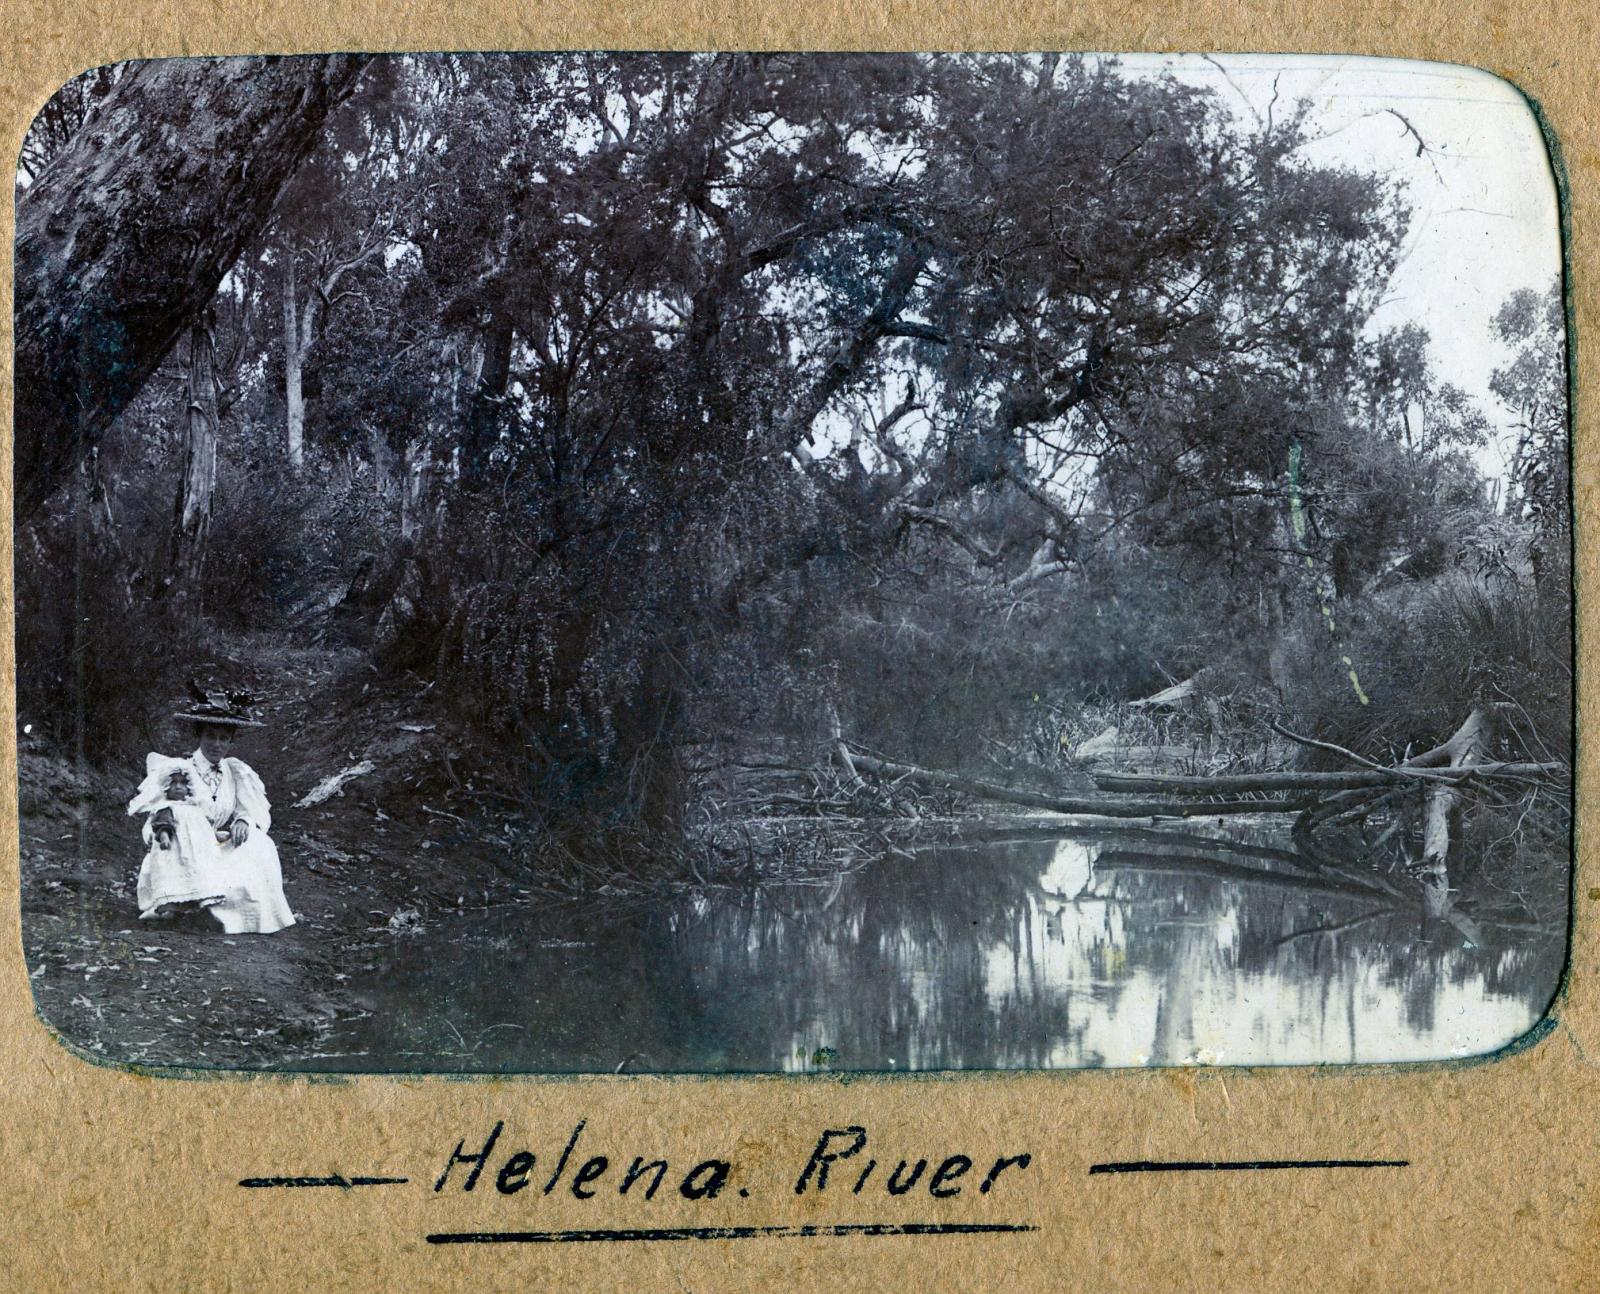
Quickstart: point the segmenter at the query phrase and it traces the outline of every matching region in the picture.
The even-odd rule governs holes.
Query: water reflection
[[[701,1071],[899,1070],[1424,1060],[1490,1052],[1534,1025],[1557,984],[1564,952],[1561,940],[1521,931],[1471,947],[1451,928],[1432,931],[1368,898],[1109,865],[1129,856],[1129,840],[1097,837],[931,850],[887,858],[831,887],[774,887],[721,891],[623,917],[574,912],[463,918],[446,945],[430,938],[428,952],[399,943],[365,990],[373,1015],[342,1040],[346,1054],[312,1062],[327,1068],[524,1072]],[[1146,856],[1162,847],[1147,840],[1133,842]],[[459,949],[461,957],[443,962],[438,947]],[[1271,842],[1253,846],[1263,856],[1280,852]]]

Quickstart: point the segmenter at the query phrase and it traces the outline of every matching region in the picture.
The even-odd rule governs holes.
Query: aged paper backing
[[[21,1290],[691,1289],[803,1288],[858,1289],[1600,1289],[1600,1009],[1600,868],[1590,831],[1596,780],[1583,741],[1573,943],[1567,981],[1542,1032],[1490,1060],[1397,1067],[1128,1071],[913,1077],[507,1079],[144,1076],[88,1061],[64,1047],[35,1015],[20,948],[14,745],[0,750],[0,798],[7,821],[0,881],[0,1131],[7,1175],[0,1287]],[[1575,427],[1580,678],[1588,677],[1596,627],[1594,353],[1600,267],[1600,118],[1593,91],[1600,36],[1587,3],[1382,6],[1337,0],[1193,5],[862,5],[417,3],[402,8],[142,0],[116,7],[16,0],[0,18],[0,146],[14,158],[31,117],[61,83],[92,65],[139,57],[264,52],[590,48],[957,49],[1353,53],[1475,64],[1512,81],[1535,102],[1559,146],[1566,190],[1569,293],[1579,365]],[[544,1158],[582,1118],[597,1149],[663,1155],[685,1167],[712,1154],[733,1160],[750,1193],[697,1204],[666,1191],[647,1207],[610,1198],[434,1192],[431,1186],[458,1141],[479,1146],[497,1120]],[[947,1201],[792,1192],[795,1177],[825,1127],[866,1126],[875,1149],[893,1157],[1032,1153],[1033,1166],[1005,1190]],[[434,1246],[426,1234],[467,1229],[814,1225],[928,1222],[1028,1222],[1039,1229],[1014,1235],[866,1236],[592,1244]],[[1097,1160],[1409,1160],[1394,1170],[1088,1174]],[[239,1179],[268,1173],[406,1176],[409,1185],[383,1190],[240,1190]],[[10,442],[4,451],[5,708],[12,710]],[[0,349],[10,367],[11,274],[6,257]],[[1600,724],[1600,695],[1579,689],[1580,730]],[[10,247],[14,212],[0,210],[0,241]],[[10,379],[0,422],[10,428]]]

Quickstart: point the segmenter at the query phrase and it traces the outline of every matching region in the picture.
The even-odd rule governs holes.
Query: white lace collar
[[[211,793],[212,799],[216,798],[224,776],[224,761],[213,765],[198,747],[192,754],[190,758],[203,783]]]

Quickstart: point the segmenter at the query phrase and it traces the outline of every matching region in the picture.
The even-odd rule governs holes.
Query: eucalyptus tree
[[[1238,130],[1208,93],[1170,80],[1127,77],[1106,59],[977,60],[939,96],[929,169],[942,182],[936,208],[943,252],[926,292],[928,339],[909,343],[933,370],[931,420],[935,454],[925,447],[920,489],[900,490],[918,508],[977,489],[1020,492],[1038,508],[1042,546],[1015,575],[1073,565],[1095,537],[1124,526],[1151,542],[1260,554],[1281,528],[1291,447],[1313,440],[1350,385],[1368,316],[1382,292],[1406,226],[1404,203],[1381,179],[1300,161],[1304,124],[1295,114],[1253,132]]]
[[[410,624],[385,640],[460,668],[481,711],[548,747],[565,743],[576,753],[545,761],[565,769],[620,766],[665,730],[705,612],[728,575],[765,547],[787,544],[785,510],[805,507],[786,448],[795,412],[839,384],[839,365],[795,353],[796,267],[815,242],[871,227],[910,244],[900,184],[881,179],[850,142],[865,130],[913,124],[911,67],[902,60],[861,60],[824,85],[801,58],[572,55],[533,61],[484,56],[436,64],[428,91],[445,138],[401,268],[433,311],[433,337],[414,341],[446,362],[428,420],[448,472],[443,524],[418,560],[428,570],[398,583]],[[895,286],[872,268],[850,291],[871,296],[866,313],[888,318]],[[860,322],[829,332],[822,302],[813,327],[831,349]]]
[[[175,350],[177,364],[158,369],[155,379],[166,377],[179,390],[179,428],[180,462],[165,569],[159,573],[158,590],[180,602],[189,602],[202,592],[219,473],[224,425],[261,373],[257,351],[262,342],[258,328],[263,290],[259,268],[247,256],[241,258],[207,306],[191,325],[186,341]]]
[[[213,319],[209,310],[195,320],[188,335],[182,463],[174,520],[168,578],[181,597],[198,589],[211,525],[213,496],[216,489],[219,423],[218,390]]]
[[[363,92],[323,132],[318,146],[286,186],[267,237],[279,289],[286,453],[291,467],[298,471],[305,463],[307,369],[334,313],[370,301],[372,282],[404,242],[407,210],[419,195],[419,165],[435,136],[399,91],[407,64],[386,59],[369,70]]]
[[[1509,351],[1509,359],[1491,374],[1491,390],[1511,416],[1516,439],[1510,467],[1515,509],[1530,528],[1529,550],[1535,584],[1544,598],[1570,578],[1566,554],[1571,541],[1571,487],[1568,432],[1568,375],[1564,309],[1559,282],[1541,292],[1525,288],[1510,295],[1496,315],[1493,324],[1496,337]]]
[[[1375,346],[1368,325],[1399,253],[1408,218],[1404,194],[1382,177],[1307,161],[1308,121],[1302,109],[1241,125],[1206,91],[1165,78],[1128,75],[1110,59],[968,58],[930,71],[916,161],[923,179],[917,210],[931,253],[893,333],[840,391],[830,415],[846,422],[806,466],[837,515],[854,518],[852,553],[898,553],[892,607],[914,606],[935,577],[939,608],[869,614],[886,589],[876,572],[854,627],[880,620],[876,646],[851,629],[864,678],[884,678],[890,658],[909,654],[960,672],[983,708],[1017,692],[1019,655],[973,627],[1003,614],[1010,646],[1034,641],[1034,663],[1048,669],[1050,639],[1069,641],[1061,620],[1092,612],[1100,568],[1144,547],[1166,550],[1215,576],[1244,637],[1272,635],[1300,582],[1346,591],[1380,568],[1400,538],[1389,518],[1426,499],[1414,526],[1427,530],[1430,478],[1457,503],[1470,502],[1458,449],[1477,433],[1463,410],[1408,480],[1397,452],[1401,422],[1363,414]],[[815,253],[845,279],[862,276],[838,246]],[[1433,391],[1424,352],[1417,353],[1416,383]],[[1434,405],[1459,404],[1459,393],[1433,392]]]
[[[328,113],[350,93],[367,57],[339,55],[319,58],[170,60],[128,66],[75,135],[22,192],[18,201],[16,247],[15,456],[17,516],[26,521],[64,480],[196,318],[246,244],[262,227],[280,190],[310,149]]]

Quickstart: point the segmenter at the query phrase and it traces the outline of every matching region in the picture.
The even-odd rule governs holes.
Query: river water
[[[1285,1064],[1439,1060],[1492,1052],[1526,1033],[1542,1015],[1560,980],[1565,937],[1484,927],[1482,946],[1367,897],[1292,889],[1261,882],[1146,869],[1175,855],[1229,860],[1215,843],[1146,833],[1019,840],[891,854],[831,884],[717,889],[623,912],[577,907],[469,912],[417,937],[396,936],[355,986],[370,1015],[341,1027],[328,1053],[294,1067],[354,1071],[563,1072],[783,1072],[1054,1068],[1198,1064]],[[1257,866],[1271,835],[1233,828],[1231,838]]]

